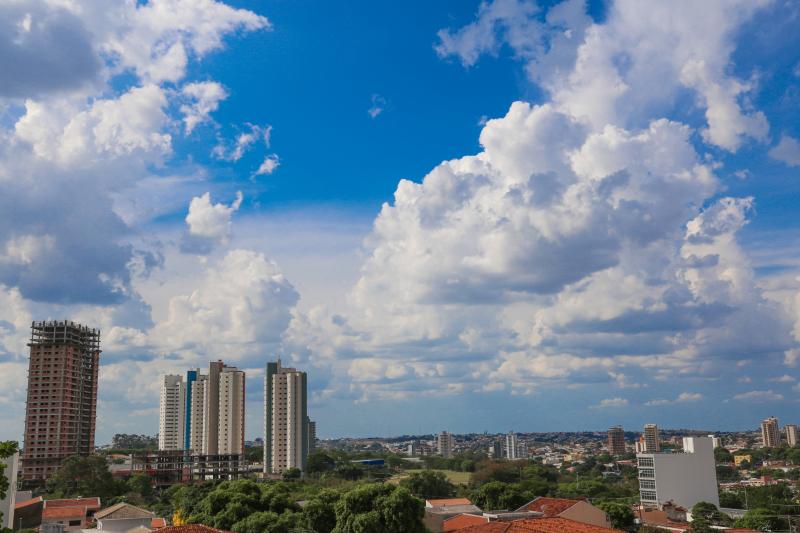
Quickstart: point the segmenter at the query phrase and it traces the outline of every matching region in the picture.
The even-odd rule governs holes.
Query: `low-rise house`
[[[63,525],[65,531],[76,531],[86,527],[93,521],[95,513],[100,509],[101,505],[100,498],[94,497],[92,498],[63,499],[45,500],[42,511],[41,520],[41,525],[50,524],[59,524]]]
[[[452,517],[463,514],[479,514],[483,511],[466,498],[450,498],[448,499],[434,499],[426,500],[425,505],[425,515],[423,520],[426,527],[433,532],[439,532],[443,531],[442,527],[445,520]]]
[[[44,504],[42,496],[21,501],[17,500],[14,509],[14,525],[12,529],[32,529],[40,526],[42,522],[42,515]]]
[[[95,518],[97,525],[97,531],[106,531],[110,533],[124,533],[134,528],[141,527],[152,529],[152,523],[155,518],[154,513],[127,503],[122,502],[99,511],[95,514]]]
[[[605,512],[584,500],[543,497],[538,497],[517,509],[517,513],[526,511],[530,512],[541,513],[543,517],[550,518],[558,517],[573,520],[581,523],[593,525],[600,527],[611,528],[611,523],[609,517]]]

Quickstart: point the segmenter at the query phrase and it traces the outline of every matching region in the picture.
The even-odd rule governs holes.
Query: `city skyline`
[[[644,9],[634,0],[542,2],[509,0],[378,3],[357,0],[344,6],[246,0],[182,2],[50,2],[38,1],[0,5],[3,48],[10,69],[1,85],[0,156],[0,439],[22,440],[25,420],[30,324],[42,320],[72,320],[104,331],[98,382],[96,443],[109,442],[114,433],[157,433],[161,378],[223,359],[260,384],[269,360],[308,372],[308,407],[319,424],[319,437],[450,433],[605,430],[610,426],[755,430],[768,415],[791,424],[800,398],[800,179],[800,36],[795,32],[800,6],[790,2],[689,2]],[[263,386],[245,390],[246,439],[263,433]]]

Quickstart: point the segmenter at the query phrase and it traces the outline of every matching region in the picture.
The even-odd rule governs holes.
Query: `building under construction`
[[[76,455],[90,455],[94,450],[99,358],[100,354],[100,331],[69,321],[48,321],[44,322],[33,322],[31,327],[30,354],[22,472],[22,481],[28,484],[42,483],[52,476],[65,458]]]

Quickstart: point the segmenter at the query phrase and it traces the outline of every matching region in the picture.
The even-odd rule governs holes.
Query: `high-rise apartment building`
[[[452,456],[454,446],[454,442],[453,435],[446,431],[441,431],[437,436],[437,450],[438,454],[444,458],[448,458]]]
[[[608,431],[608,450],[610,455],[615,456],[620,456],[626,454],[625,441],[625,436],[623,428],[620,426],[613,426]]]
[[[786,436],[787,444],[791,447],[795,447],[798,443],[798,426],[794,424],[787,424],[785,427]]]
[[[644,441],[644,453],[660,453],[660,435],[658,427],[656,424],[646,424],[644,427],[643,443]]]
[[[307,417],[308,430],[309,448],[309,453],[315,452],[317,445],[316,426],[316,422]]]
[[[201,374],[199,369],[188,371],[186,383],[180,376],[171,375],[163,376],[161,400],[159,446],[161,450],[176,450],[185,449],[201,455],[235,455],[244,453],[245,405],[245,373],[237,368],[225,365],[222,361],[211,362],[208,375]]]
[[[267,363],[264,389],[265,418],[264,473],[281,473],[290,468],[305,470],[307,457],[309,452],[309,428],[307,410],[307,374],[292,368],[283,367],[280,360]]]
[[[779,423],[777,417],[770,417],[762,421],[761,425],[761,429],[763,446],[768,448],[780,446],[781,441],[780,436]]]
[[[509,432],[505,438],[505,457],[510,460],[514,460],[519,458],[518,451],[518,446],[517,437],[514,432]]]
[[[178,375],[164,375],[162,378],[160,398],[159,441],[159,450],[179,450],[184,449],[185,439],[186,387],[182,377]]]
[[[245,437],[244,431],[245,389],[245,373],[233,367],[222,366],[219,375],[217,442],[216,454],[243,454]]]
[[[722,443],[721,438],[716,436],[712,434],[708,435],[708,436],[711,440],[712,438],[712,444],[715,449],[721,447]]]
[[[660,508],[669,501],[690,510],[697,503],[703,501],[719,506],[719,500],[713,442],[709,437],[683,437],[683,453],[646,453],[637,455],[638,473],[640,489],[640,499],[643,505]]]
[[[99,359],[100,355],[100,331],[69,321],[48,321],[44,322],[33,322],[31,329],[29,370],[22,469],[22,479],[27,482],[42,483],[53,475],[66,457],[77,455],[90,455],[94,450]]]

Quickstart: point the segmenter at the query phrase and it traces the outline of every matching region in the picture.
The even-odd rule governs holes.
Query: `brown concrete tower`
[[[23,458],[22,463],[22,478],[24,482],[42,483],[52,476],[66,457],[77,455],[90,455],[94,449],[99,357],[100,353],[100,331],[69,321],[33,322],[31,329],[30,355]]]

